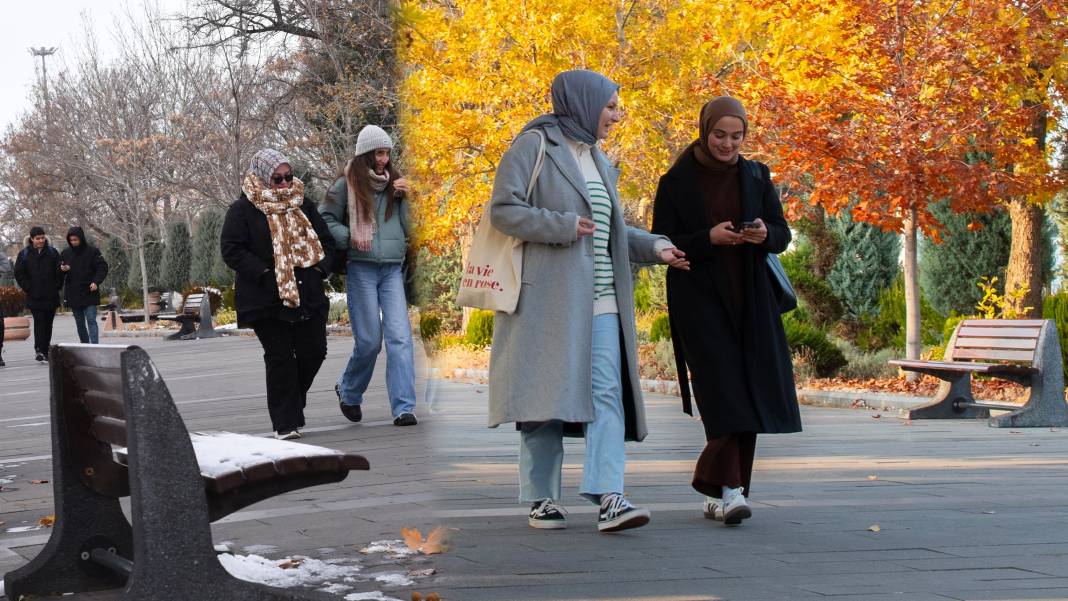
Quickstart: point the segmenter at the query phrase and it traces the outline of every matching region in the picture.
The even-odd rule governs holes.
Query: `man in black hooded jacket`
[[[99,288],[108,273],[108,265],[98,249],[88,244],[83,229],[77,226],[72,226],[67,233],[68,248],[61,253],[61,271],[65,274],[64,287],[66,304],[72,310],[79,338],[82,343],[99,344],[98,326],[96,319],[100,296]]]
[[[52,335],[52,328],[56,310],[60,304],[59,292],[63,282],[63,273],[60,269],[60,261],[59,252],[49,244],[44,228],[34,225],[26,241],[26,245],[18,255],[15,267],[16,281],[27,297],[27,305],[33,317],[34,343],[37,361],[47,361]]]

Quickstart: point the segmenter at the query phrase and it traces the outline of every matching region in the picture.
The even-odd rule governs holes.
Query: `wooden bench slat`
[[[123,447],[127,445],[127,428],[126,421],[103,416],[97,416],[92,419],[90,431],[95,438],[104,442]]]
[[[1040,328],[1003,328],[972,326],[961,327],[958,331],[958,337],[979,337],[1002,338],[1036,338],[1039,336]]]
[[[103,416],[113,418],[120,420],[125,420],[125,407],[121,392],[117,393],[112,391],[98,390],[89,390],[83,394],[82,399],[84,404],[91,414],[98,416]]]
[[[953,351],[953,359],[1005,360],[1003,361],[1033,361],[1034,357],[1034,351],[1028,350],[1002,350],[980,349],[958,348]]]
[[[964,326],[978,325],[984,327],[1041,327],[1045,320],[1032,320],[1024,319],[1020,320],[1002,319],[995,320],[981,319],[966,319],[961,322]]]
[[[960,348],[1014,349],[1033,350],[1037,347],[1037,338],[1032,339],[1028,338],[1012,338],[1014,339],[1002,338],[968,337],[957,337],[955,347]]]
[[[1022,365],[996,364],[966,361],[933,361],[896,359],[888,361],[889,364],[894,365],[906,370],[915,370],[919,369],[950,372],[966,372],[995,375],[999,374],[1026,375],[1038,373],[1038,367]]]
[[[122,387],[122,375],[119,367],[103,367],[80,365],[76,365],[70,371],[77,386],[83,391],[118,391],[121,395]]]

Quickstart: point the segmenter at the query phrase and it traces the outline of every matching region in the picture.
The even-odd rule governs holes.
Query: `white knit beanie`
[[[380,127],[373,125],[366,125],[358,134],[355,150],[355,155],[358,156],[377,149],[382,148],[392,149],[394,145],[392,140],[388,134]]]

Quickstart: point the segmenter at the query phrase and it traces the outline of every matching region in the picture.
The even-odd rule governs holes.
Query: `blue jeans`
[[[386,384],[393,417],[413,412],[416,404],[413,343],[400,264],[378,264],[371,262],[349,261],[346,282],[348,310],[355,342],[353,352],[339,380],[342,402],[349,405],[361,405],[375,366],[377,357],[381,350],[384,336],[387,357],[386,368]]]
[[[76,326],[79,339],[81,343],[99,344],[99,339],[97,317],[97,309],[96,304],[84,307],[78,308],[72,308],[72,311]]]
[[[596,315],[593,322],[592,347],[592,395],[594,410],[594,421],[584,425],[586,447],[580,495],[597,503],[603,493],[624,493],[625,449],[625,420],[622,399],[620,334],[620,323],[617,313]],[[564,423],[554,420],[521,432],[519,467],[520,477],[520,501],[531,502],[546,498],[557,500],[561,499],[561,471],[564,453],[562,439]]]

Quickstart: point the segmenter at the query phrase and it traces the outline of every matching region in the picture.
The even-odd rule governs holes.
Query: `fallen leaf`
[[[422,533],[416,528],[402,528],[401,535],[409,549],[426,554],[432,554],[441,553],[447,550],[447,529],[442,526],[438,526],[429,532],[425,540],[422,537]]]
[[[912,420],[906,420],[902,422],[902,425],[907,426],[911,426],[912,424]]]
[[[51,527],[55,524],[55,514],[43,517],[38,520],[38,523],[40,526]]]
[[[880,478],[876,475],[869,475],[867,478],[868,480],[873,481],[877,480]]]
[[[877,533],[881,531],[881,527],[877,524],[874,524],[867,529],[870,531],[875,532]]]
[[[278,564],[278,567],[285,569],[291,569],[299,566],[303,563],[303,559],[299,558],[293,558]]]
[[[432,575],[436,573],[436,570],[433,568],[428,568],[426,569],[412,570],[407,573],[408,576],[413,577],[427,577]]]
[[[30,483],[33,484],[46,484],[50,482],[47,480],[31,480]]]
[[[417,592],[418,591],[413,591],[411,595],[411,601],[423,601],[423,597],[422,597],[421,593]]]
[[[882,417],[881,414],[875,414],[871,416],[874,419],[879,419]]]

